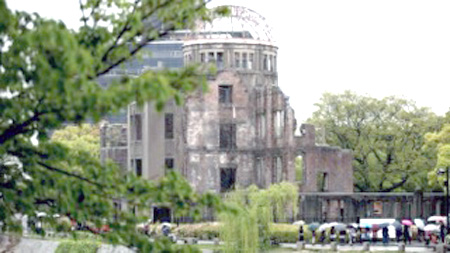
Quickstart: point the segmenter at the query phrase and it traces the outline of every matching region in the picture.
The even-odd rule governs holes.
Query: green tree
[[[61,129],[56,130],[51,136],[51,140],[62,144],[67,147],[71,150],[76,152],[79,151],[85,151],[91,154],[95,157],[99,157],[100,153],[100,132],[99,127],[100,126],[86,123],[79,125],[69,125]]]
[[[445,124],[440,131],[432,132],[425,134],[425,143],[423,149],[428,151],[436,156],[431,158],[435,163],[432,170],[428,172],[429,185],[434,190],[438,190],[443,188],[440,187],[444,187],[444,177],[438,177],[438,168],[445,168],[450,166],[450,124]]]
[[[348,91],[342,94],[336,94],[324,93],[320,103],[316,104],[319,108],[308,121],[317,126],[325,129],[325,139],[328,144],[352,150],[354,158],[353,166],[355,181],[355,187],[360,191],[378,191],[387,192],[397,190],[413,191],[419,188],[423,190],[428,186],[426,174],[433,166],[433,160],[428,159],[433,155],[422,150],[425,133],[439,128],[442,120],[427,108],[418,108],[414,102],[393,97],[387,97],[383,99],[377,99],[366,96],[360,96]]]
[[[226,203],[231,207],[234,212],[222,212],[219,218],[223,224],[220,235],[225,244],[224,252],[257,252],[267,249],[270,245],[270,234],[272,221],[284,221],[289,217],[295,217],[298,210],[298,188],[293,184],[285,182],[271,185],[268,189],[259,189],[254,185],[245,189],[241,189],[228,193],[225,199]]]
[[[222,7],[210,12],[205,6],[207,2],[200,0],[185,0],[150,1],[80,0],[82,26],[77,30],[68,29],[62,22],[43,18],[38,15],[21,12],[10,12],[4,0],[0,0],[0,204],[0,221],[4,223],[1,229],[10,231],[17,227],[12,217],[14,213],[33,215],[36,210],[52,213],[68,214],[80,222],[89,221],[99,225],[106,220],[114,232],[103,235],[110,242],[140,247],[143,251],[175,247],[162,243],[151,244],[147,238],[136,233],[135,224],[146,217],[137,217],[129,212],[116,211],[113,207],[114,201],[125,200],[132,206],[139,206],[141,210],[149,207],[149,203],[165,203],[177,213],[197,215],[202,205],[219,205],[218,199],[210,194],[200,196],[194,193],[185,179],[174,173],[158,182],[147,181],[130,174],[124,174],[113,164],[102,165],[96,156],[86,150],[71,152],[70,147],[50,139],[48,134],[66,124],[79,124],[88,119],[98,122],[106,114],[117,112],[135,100],[140,106],[149,101],[154,101],[157,109],[161,109],[167,100],[173,98],[180,104],[184,95],[192,91],[206,87],[205,73],[196,66],[191,65],[181,70],[148,71],[138,76],[123,76],[104,89],[95,81],[113,69],[125,65],[132,57],[137,57],[145,45],[168,34],[173,30],[192,28],[197,19],[208,21],[215,15],[225,15],[228,10]]]

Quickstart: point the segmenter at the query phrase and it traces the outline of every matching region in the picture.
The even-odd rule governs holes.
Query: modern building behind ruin
[[[277,82],[277,50],[269,29],[262,17],[250,10],[240,7],[231,7],[232,16],[215,20],[212,24],[199,24],[199,29],[189,34],[189,38],[183,43],[183,55],[185,64],[197,63],[206,64],[215,64],[218,74],[208,80],[209,92],[198,91],[188,96],[181,107],[169,102],[163,112],[155,112],[152,102],[139,109],[135,104],[130,105],[128,113],[129,121],[128,148],[129,166],[138,174],[149,179],[155,179],[164,175],[167,170],[176,169],[182,173],[196,190],[202,192],[211,190],[217,192],[229,191],[236,185],[244,187],[253,184],[264,187],[277,182],[295,180],[294,161],[297,153],[294,133],[296,122],[287,98],[280,89]]]

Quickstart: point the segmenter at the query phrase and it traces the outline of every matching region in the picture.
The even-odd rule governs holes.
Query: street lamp
[[[447,218],[446,227],[446,234],[448,234],[449,230],[449,222],[450,224],[449,215],[449,207],[448,203],[449,195],[449,168],[448,165],[445,169],[441,168],[438,169],[438,175],[443,175],[445,172],[446,176],[446,180],[444,183],[444,184],[446,187],[446,193],[445,204],[446,220]]]

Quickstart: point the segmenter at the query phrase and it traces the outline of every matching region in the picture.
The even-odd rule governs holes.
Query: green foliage
[[[270,225],[270,239],[275,242],[278,243],[296,243],[298,240],[299,232],[299,227],[291,224],[274,223]],[[306,239],[307,237],[307,229],[306,228],[304,235]]]
[[[83,151],[87,152],[91,154],[95,157],[99,157],[100,147],[100,134],[98,125],[93,125],[85,123],[78,126],[74,125],[65,126],[64,128],[56,130],[51,137],[52,141],[60,143],[65,146],[69,148],[73,152]]]
[[[437,171],[441,168],[444,169],[450,166],[450,124],[445,124],[440,131],[436,132],[430,132],[425,135],[426,142],[422,149],[426,150],[430,150],[437,156],[433,158],[437,161],[436,162],[434,167],[428,174],[429,184],[433,189],[437,190],[441,188],[445,190],[444,184],[445,176],[439,176]]]
[[[133,215],[129,212],[114,209],[114,201],[125,201],[141,210],[149,209],[151,203],[163,203],[177,213],[197,216],[203,206],[221,207],[219,199],[211,194],[199,195],[193,192],[186,180],[177,174],[170,174],[159,182],[151,182],[122,172],[113,164],[100,164],[96,144],[95,130],[68,127],[64,130],[57,130],[66,124],[78,125],[88,119],[98,123],[104,115],[117,112],[135,100],[140,105],[153,100],[157,109],[162,109],[166,101],[173,98],[180,103],[185,95],[197,90],[206,88],[206,72],[194,64],[180,70],[148,71],[139,76],[124,76],[107,87],[100,87],[97,82],[98,78],[125,64],[134,57],[138,57],[141,50],[147,43],[158,39],[174,30],[191,28],[197,20],[210,20],[213,16],[227,14],[227,9],[208,10],[202,0],[142,1],[80,0],[83,25],[77,30],[70,30],[61,22],[43,18],[38,15],[21,12],[12,13],[7,7],[4,0],[0,0],[0,191],[0,221],[4,223],[3,230],[11,231],[17,229],[12,214],[20,213],[34,216],[36,211],[43,211],[49,214],[66,214],[79,222],[90,222],[97,227],[106,224],[112,228],[111,232],[101,235],[109,243],[119,243],[146,251],[176,250],[169,244],[157,241],[153,244],[135,229],[136,224],[148,218]],[[53,139],[48,136],[55,131]]]
[[[432,150],[423,150],[424,138],[425,133],[439,129],[443,120],[426,108],[418,108],[413,102],[393,97],[387,97],[383,99],[377,99],[370,97],[357,95],[347,91],[342,94],[335,94],[325,93],[317,105],[318,109],[308,121],[326,131],[325,139],[328,144],[352,150],[354,157],[353,163],[355,182],[355,187],[360,191],[381,191],[385,192],[397,190],[404,190],[411,191],[419,189],[426,190],[428,186],[426,174],[434,165],[433,154]]]
[[[222,230],[222,223],[214,222],[212,223],[205,223],[185,224],[181,224],[173,230],[179,238],[206,238],[211,239],[219,237]],[[270,221],[269,226],[270,227],[268,237],[272,241],[280,243],[295,243],[298,239],[298,233],[299,227],[295,225],[290,224],[278,223],[271,223]],[[311,231],[307,230],[307,226],[304,226],[304,231],[305,240],[311,240]]]
[[[220,238],[225,242],[225,252],[235,252],[241,250],[244,252],[257,252],[261,249],[265,249],[270,246],[271,232],[271,224],[273,220],[286,219],[289,214],[294,217],[297,211],[297,206],[298,190],[296,186],[286,182],[272,185],[267,189],[260,190],[255,186],[251,186],[244,190],[239,189],[228,194],[226,198],[226,202],[236,212],[224,212],[220,214],[220,219],[222,223]]]
[[[214,223],[204,223],[186,224],[182,224],[175,228],[173,232],[177,234],[177,236],[187,238],[187,237],[200,238],[206,238],[210,239],[217,238],[219,237],[221,228],[221,224],[216,222]]]
[[[72,225],[70,219],[67,217],[62,217],[58,219],[56,223],[56,231],[61,232],[70,232],[71,230]]]
[[[296,157],[295,162],[295,171],[296,181],[298,182],[302,182],[303,176],[303,161],[302,157]]]
[[[68,252],[75,253],[95,253],[99,247],[101,243],[97,241],[83,240],[78,241],[74,240],[66,240],[60,242],[55,252],[56,253],[64,253]]]

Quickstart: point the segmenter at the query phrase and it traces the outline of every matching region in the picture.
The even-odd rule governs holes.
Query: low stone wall
[[[355,193],[323,192],[307,193],[303,192],[299,194],[299,218],[308,222],[316,221],[323,222],[337,221],[348,222],[357,222],[359,218],[395,218],[399,219],[406,218],[426,218],[433,215],[440,215],[445,214],[445,193],[395,192],[386,193],[380,192],[361,192]]]

